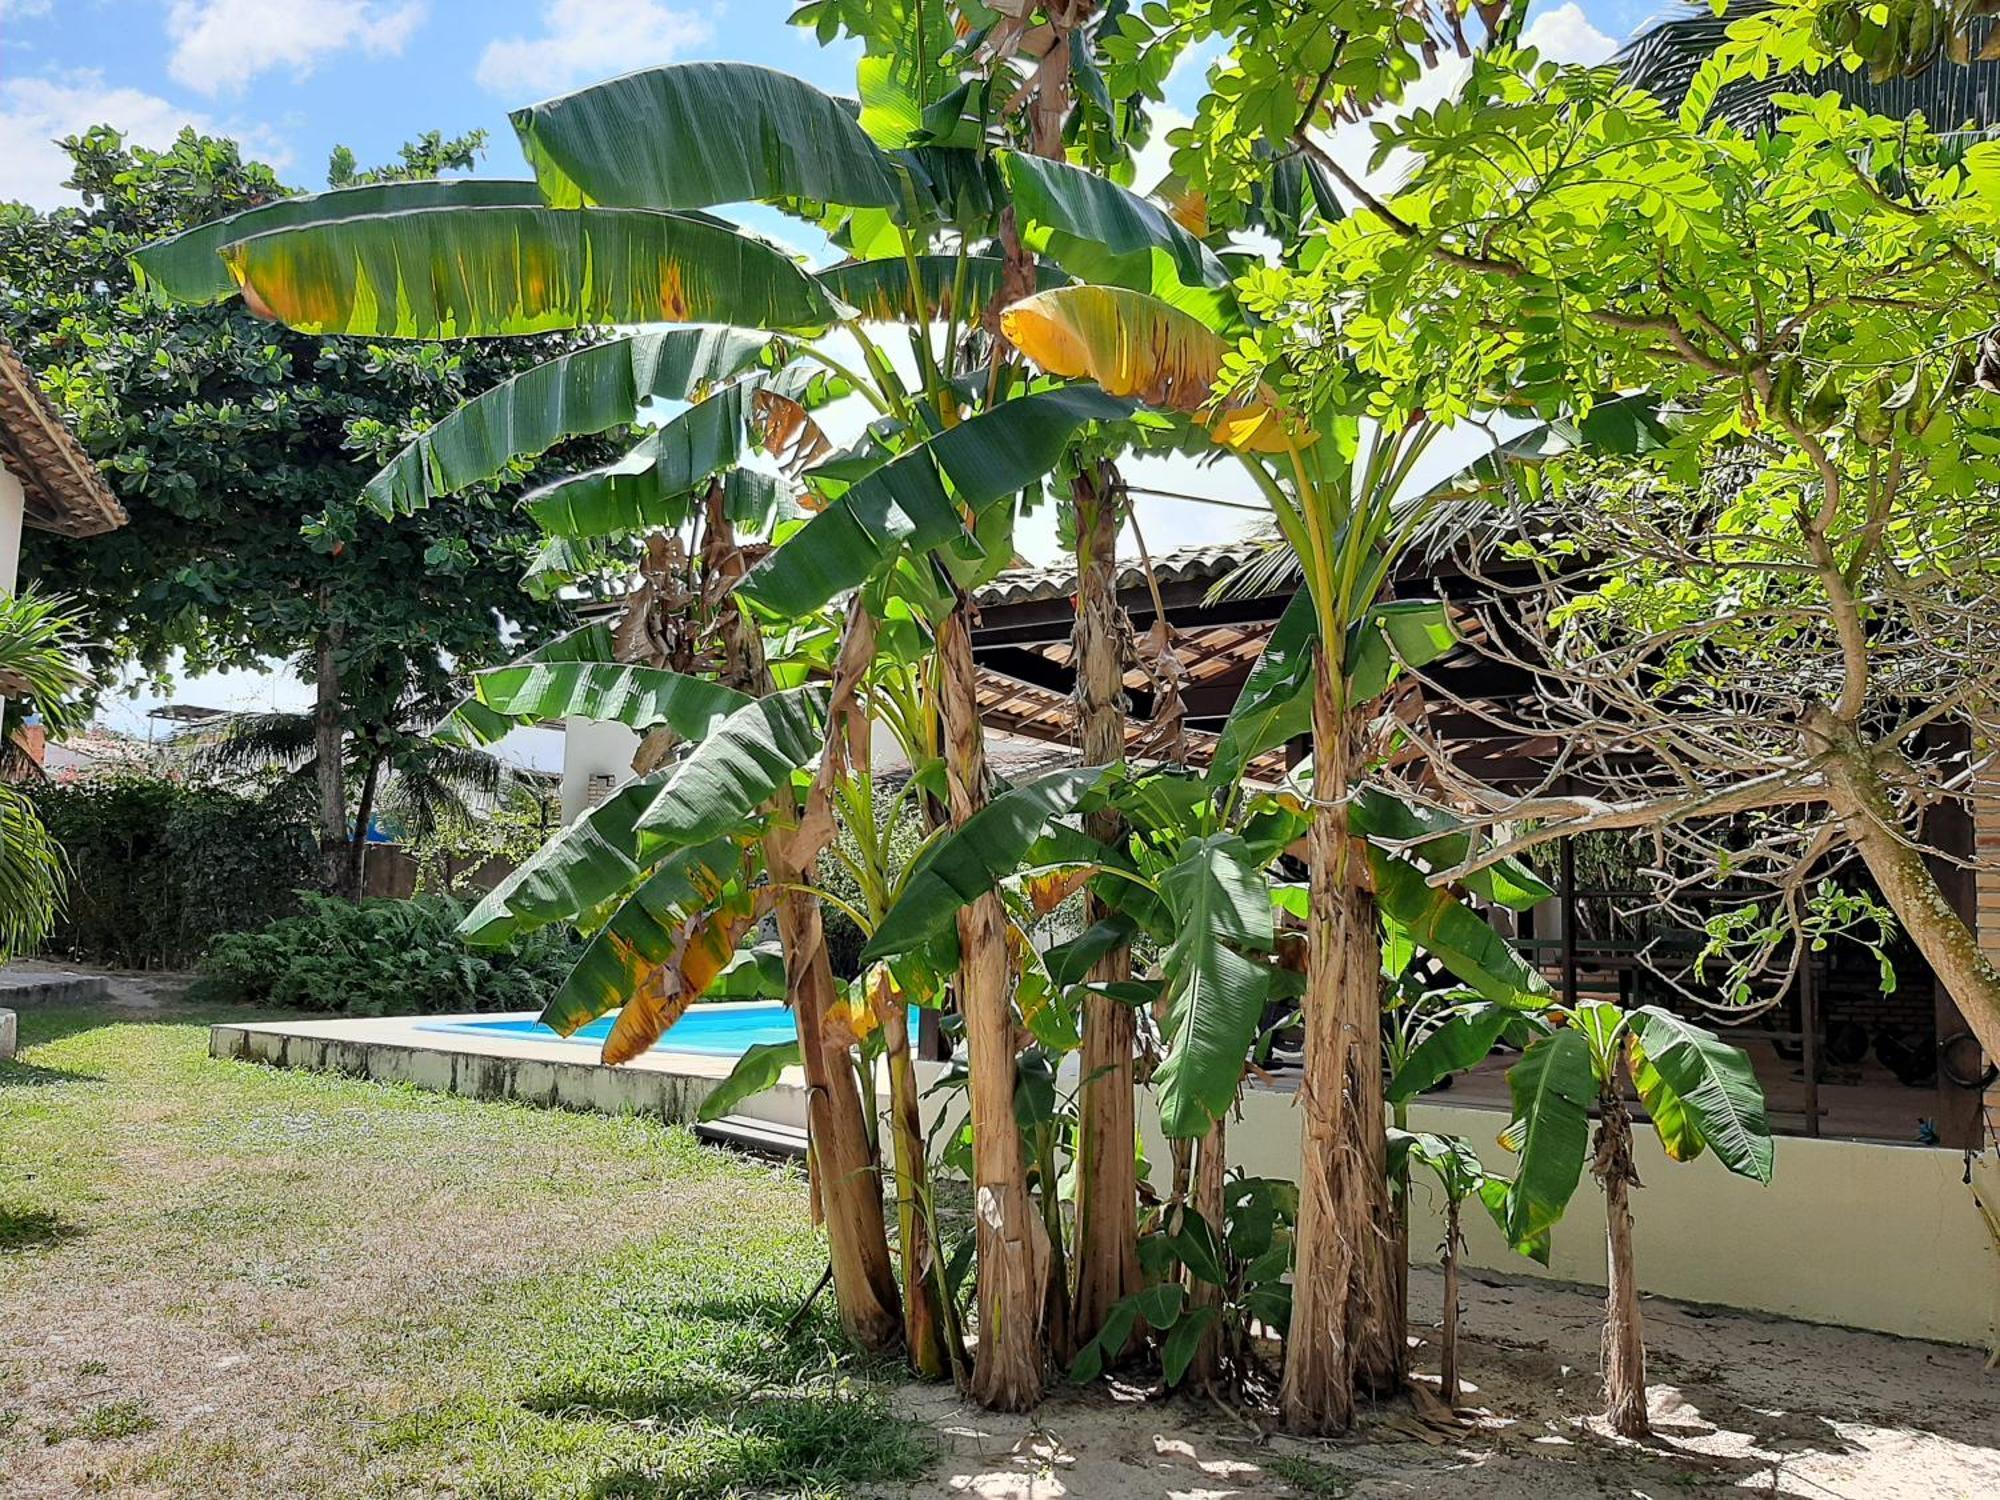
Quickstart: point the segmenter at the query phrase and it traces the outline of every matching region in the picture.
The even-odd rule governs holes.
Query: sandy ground
[[[1584,1290],[1481,1278],[1467,1286],[1466,1391],[1456,1428],[1425,1420],[1405,1401],[1371,1412],[1354,1438],[1331,1444],[1258,1439],[1242,1422],[1194,1401],[1067,1395],[1029,1418],[996,1419],[935,1392],[906,1393],[904,1405],[937,1425],[950,1447],[938,1477],[915,1491],[925,1500],[971,1495],[999,1500],[1224,1500],[1232,1496],[1479,1497],[1483,1500],[1573,1500],[1747,1493],[1831,1500],[1996,1500],[2000,1495],[2000,1372],[1986,1372],[1982,1352],[1648,1300],[1645,1309],[1654,1440],[1638,1445],[1613,1438],[1586,1416],[1596,1399],[1601,1299]],[[1413,1317],[1423,1327],[1437,1318],[1439,1277],[1421,1270],[1412,1277]],[[1414,1351],[1418,1369],[1435,1369],[1434,1345]]]

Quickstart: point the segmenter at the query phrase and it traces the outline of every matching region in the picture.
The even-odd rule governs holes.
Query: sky
[[[185,124],[233,137],[301,190],[322,188],[331,149],[347,145],[364,166],[391,160],[399,144],[433,128],[449,136],[482,127],[490,136],[482,176],[529,176],[508,124],[506,111],[633,68],[700,59],[748,60],[797,74],[831,92],[852,93],[855,48],[821,48],[810,33],[784,24],[793,0],[0,0],[0,198],[46,207],[72,201],[56,139],[105,122],[143,145],[164,146]],[[1666,0],[1535,0],[1527,36],[1546,55],[1579,63],[1601,60]],[[143,732],[145,711],[165,700],[244,710],[301,707],[310,696],[293,672],[278,670],[189,679],[164,696],[150,689],[106,703],[104,722]],[[1146,547],[1153,553],[1240,535],[1243,512],[1150,499],[1140,513]],[[1127,466],[1131,483],[1219,496],[1217,473],[1180,460]],[[1026,522],[1017,545],[1031,562],[1055,558],[1053,506]],[[1184,122],[1200,90],[1198,62],[1170,80],[1164,125]],[[821,259],[825,249],[800,227],[772,216],[756,226]],[[1435,101],[1454,80],[1448,67],[1413,89],[1411,104]],[[1334,146],[1358,168],[1370,149],[1364,131]],[[550,736],[515,747],[522,757],[546,765],[555,748]],[[1148,182],[1164,171],[1164,150],[1155,148],[1139,179]],[[1432,459],[1442,475],[1463,460],[1447,448]]]

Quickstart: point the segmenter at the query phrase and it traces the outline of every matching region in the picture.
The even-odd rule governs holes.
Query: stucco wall
[[[9,470],[0,465],[0,592],[13,593],[16,585],[25,501],[20,481]]]
[[[639,734],[620,724],[573,717],[565,721],[563,760],[560,794],[562,820],[566,825],[594,804],[591,781],[594,776],[610,776],[612,788],[622,784],[632,776],[632,760],[641,740]]]
[[[1651,1131],[1641,1131],[1637,1161],[1644,1188],[1635,1195],[1635,1249],[1640,1283],[1648,1293],[1961,1344],[1991,1345],[2000,1340],[2000,1254],[1975,1205],[1961,1154],[1950,1150],[1788,1137],[1778,1140],[1773,1181],[1766,1187],[1736,1178],[1708,1157],[1686,1165],[1668,1161]],[[1476,1266],[1597,1285],[1604,1282],[1602,1201],[1587,1173],[1557,1234],[1548,1270],[1509,1251],[1483,1210],[1466,1214],[1469,1261]],[[1258,1090],[1245,1096],[1242,1121],[1230,1124],[1231,1160],[1253,1174],[1296,1176],[1300,1122],[1291,1095]],[[1411,1128],[1463,1136],[1493,1169],[1507,1171],[1513,1158],[1495,1140],[1507,1121],[1497,1110],[1417,1106]],[[1432,1255],[1443,1234],[1434,1195],[1418,1189],[1409,1241],[1415,1261]],[[2000,1172],[1989,1157],[1974,1167],[1974,1178],[1989,1203],[2000,1204]],[[1149,1126],[1148,1155],[1157,1168],[1169,1158]]]

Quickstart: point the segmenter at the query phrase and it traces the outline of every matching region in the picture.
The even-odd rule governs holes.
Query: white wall
[[[639,734],[620,724],[572,717],[565,722],[561,786],[561,817],[565,826],[593,804],[590,782],[595,775],[611,775],[613,788],[632,777],[632,760],[641,740]]]
[[[16,585],[25,502],[21,484],[11,471],[0,465],[0,592],[13,593]]]

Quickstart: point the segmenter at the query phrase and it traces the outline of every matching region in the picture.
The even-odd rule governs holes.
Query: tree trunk
[[[1224,1241],[1224,1197],[1226,1170],[1226,1117],[1219,1117],[1199,1143],[1192,1186],[1191,1205],[1211,1227],[1218,1245]],[[1210,1281],[1190,1275],[1189,1309],[1213,1308],[1219,1315],[1203,1334],[1187,1373],[1189,1384],[1199,1387],[1212,1387],[1223,1373],[1221,1357],[1225,1332],[1220,1315],[1224,1290]]]
[[[1884,897],[1959,1010],[1989,1060],[2000,1060],[2000,974],[1939,884],[1920,848],[1905,832],[1890,797],[1885,770],[1892,770],[1902,758],[1892,750],[1864,745],[1854,733],[1822,707],[1808,714],[1805,735],[1827,778],[1829,802]]]
[[[1024,1411],[1039,1402],[1043,1384],[1042,1330],[1050,1252],[1044,1227],[1030,1200],[1014,1104],[1016,1061],[1004,913],[999,896],[989,891],[957,912],[960,953],[957,992],[965,1029],[969,1065],[978,1273],[979,1333],[971,1394],[982,1406],[1001,1411]],[[985,803],[985,766],[970,637],[963,608],[954,610],[939,628],[940,700],[953,826],[962,827]]]
[[[936,1252],[929,1215],[932,1195],[906,1011],[899,1000],[883,1023],[890,1088],[890,1133],[894,1156],[899,1253],[902,1273],[903,1337],[909,1364],[918,1375],[931,1380],[956,1376],[965,1356],[945,1315],[943,1264]]]
[[[1460,1219],[1461,1203],[1454,1198],[1447,1201],[1446,1228],[1443,1256],[1443,1309],[1441,1333],[1441,1394],[1446,1406],[1456,1408],[1460,1397],[1458,1330],[1459,1314],[1459,1253],[1461,1246]]]
[[[1080,1347],[1095,1336],[1112,1306],[1141,1287],[1137,1248],[1136,1113],[1134,1086],[1136,1015],[1130,1007],[1098,993],[1084,998],[1076,1180],[1076,1283],[1072,1328],[1072,1347]],[[1083,758],[1088,766],[1121,762],[1125,748],[1123,689],[1126,630],[1116,597],[1116,550],[1123,508],[1106,472],[1076,479],[1078,595],[1074,640]],[[1121,982],[1131,977],[1130,949],[1122,944],[1099,959],[1088,976],[1095,983]],[[1120,837],[1122,820],[1109,809],[1087,819],[1086,832],[1103,843]],[[1086,927],[1109,914],[1103,900],[1086,889],[1084,915]]]
[[[344,892],[349,899],[359,901],[364,891],[366,853],[373,811],[385,762],[385,755],[378,749],[370,757],[360,790],[355,817],[355,830],[347,851]]]
[[[1345,803],[1353,748],[1330,666],[1323,655],[1314,680],[1315,816],[1308,840],[1310,872],[1299,1220],[1296,1232],[1293,1307],[1279,1400],[1286,1429],[1306,1435],[1330,1434],[1352,1426],[1357,1382],[1376,1387],[1401,1375],[1403,1338],[1395,1322],[1381,1073],[1380,956],[1372,898],[1358,883]]]
[[[315,681],[314,739],[315,747],[315,772],[320,808],[320,852],[323,883],[329,895],[344,895],[351,832],[349,827],[345,794],[338,652],[342,634],[341,625],[329,621],[316,637],[314,647]],[[328,600],[322,593],[322,609]]]
[[[887,1240],[880,1177],[859,1090],[845,1045],[829,1046],[823,1020],[838,994],[824,942],[819,899],[811,889],[817,853],[799,859],[791,809],[779,806],[764,841],[767,878],[782,890],[776,913],[808,1092],[809,1167],[816,1201],[824,1217],[840,1321],[851,1340],[871,1351],[890,1351],[900,1343],[902,1317]],[[773,688],[760,637],[733,600],[719,593],[743,573],[744,563],[717,486],[712,486],[705,513],[706,537],[704,560],[720,599],[718,624],[736,688],[761,696]]]
[[[1615,1433],[1633,1439],[1649,1435],[1642,1321],[1635,1273],[1629,1193],[1640,1182],[1633,1162],[1631,1120],[1624,1101],[1614,1085],[1600,1094],[1600,1118],[1592,1169],[1604,1189],[1607,1220],[1607,1295],[1602,1357],[1607,1403],[1605,1419]]]

